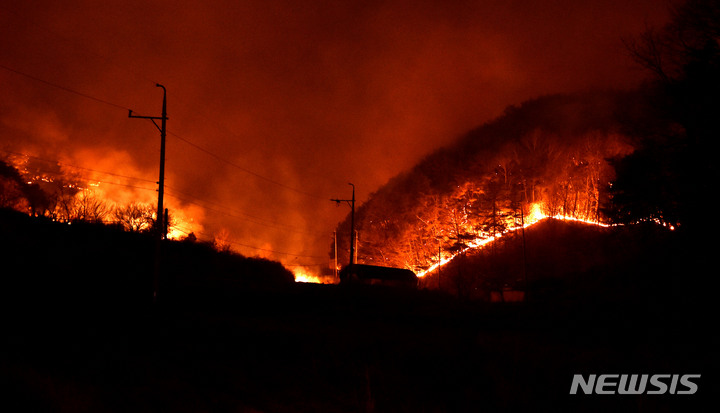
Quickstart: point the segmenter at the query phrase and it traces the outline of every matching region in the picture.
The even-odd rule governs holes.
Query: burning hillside
[[[3,196],[0,200],[0,207],[7,207],[36,216],[43,216],[59,222],[75,222],[80,221],[118,225],[131,232],[145,232],[151,230],[156,218],[156,191],[154,181],[135,177],[141,174],[134,170],[116,170],[112,172],[105,172],[68,163],[49,160],[22,153],[3,151],[3,168],[0,179],[3,189]],[[170,222],[167,228],[168,239],[180,239],[203,229],[200,223],[204,214],[200,208],[171,199],[169,203]],[[108,160],[89,153],[85,156],[99,166]],[[114,166],[122,160],[116,159],[112,161]]]
[[[358,237],[358,262],[412,269],[421,275],[465,249],[481,245],[508,231],[535,222],[542,217],[556,216],[599,223],[604,220],[602,212],[614,174],[610,159],[629,154],[633,149],[623,131],[619,114],[630,95],[609,93],[599,93],[550,96],[529,101],[518,107],[509,107],[503,116],[465,135],[453,145],[433,153],[409,171],[394,178],[372,195],[358,210],[355,218]],[[348,219],[338,226],[340,248],[348,245],[349,224]]]
[[[611,284],[606,279],[623,275],[623,283],[636,282],[649,269],[650,255],[666,249],[673,232],[667,228],[651,223],[630,226],[608,225],[559,217],[546,217],[526,225],[524,231],[508,231],[502,236],[477,248],[469,248],[444,261],[440,268],[433,268],[423,274],[422,283],[427,288],[438,289],[459,296],[489,301],[501,299],[504,292],[530,292],[536,300],[549,296],[574,296],[566,290],[586,288],[589,284],[600,293]],[[637,265],[645,265],[646,271],[637,271]],[[656,258],[655,265],[662,266]]]

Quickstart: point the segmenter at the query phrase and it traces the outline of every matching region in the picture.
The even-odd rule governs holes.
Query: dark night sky
[[[117,2],[32,0],[0,4],[0,84],[4,96],[0,104],[0,149],[20,152],[92,169],[156,180],[160,136],[152,123],[128,118],[126,107],[145,115],[160,115],[162,92],[154,83],[163,83],[168,89],[167,183],[169,207],[195,219],[184,226],[210,237],[225,227],[243,254],[269,256],[287,263],[325,263],[333,228],[350,209],[346,206],[336,207],[328,198],[350,197],[349,181],[356,185],[359,203],[393,176],[466,131],[502,113],[504,107],[544,94],[602,87],[630,88],[644,76],[625,54],[621,39],[640,33],[647,25],[660,26],[667,17],[667,4],[656,0],[438,1],[207,1],[129,1]],[[154,202],[155,192],[101,183],[104,193],[121,203],[133,199]],[[86,98],[11,71],[7,68],[95,98]],[[302,255],[298,257],[244,247],[239,244]],[[152,183],[122,182],[152,187]],[[186,140],[214,154],[200,151]]]

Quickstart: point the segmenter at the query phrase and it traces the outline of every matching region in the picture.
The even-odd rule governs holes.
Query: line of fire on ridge
[[[458,256],[470,250],[480,248],[503,237],[508,234],[518,230],[528,228],[544,220],[549,218],[566,221],[570,221],[607,228],[620,225],[618,224],[608,224],[596,221],[569,216],[561,214],[552,215],[548,215],[542,212],[541,205],[537,203],[532,205],[530,214],[524,217],[524,225],[519,225],[505,229],[504,231],[496,235],[482,238],[477,238],[467,243],[465,248],[455,253],[445,257],[441,256],[439,261],[432,265],[427,269],[417,273],[418,278],[422,278],[448,263]],[[322,283],[321,278],[311,274],[305,270],[303,271],[295,271],[295,282]],[[675,230],[674,226],[654,220],[657,223],[666,227],[671,230]]]

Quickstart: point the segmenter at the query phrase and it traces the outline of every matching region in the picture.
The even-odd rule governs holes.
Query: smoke
[[[600,88],[630,88],[641,79],[623,52],[621,38],[639,33],[646,25],[663,23],[667,13],[653,1],[557,1],[519,2],[478,1],[456,2],[412,1],[367,2],[219,1],[202,3],[167,1],[106,4],[79,0],[60,3],[40,0],[0,6],[0,36],[6,40],[0,51],[0,77],[6,97],[0,104],[0,148],[71,162],[88,168],[156,180],[160,137],[152,122],[127,118],[127,108],[141,115],[160,116],[162,91],[154,85],[161,82],[168,90],[167,182],[170,207],[194,214],[205,240],[226,228],[234,248],[244,254],[269,256],[289,264],[325,264],[333,228],[350,210],[330,203],[329,198],[349,198],[352,181],[360,203],[389,179],[469,129],[499,115],[506,106],[542,94]]]

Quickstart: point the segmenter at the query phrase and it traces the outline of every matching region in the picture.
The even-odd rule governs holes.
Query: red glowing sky
[[[240,252],[251,255],[268,253],[239,244],[302,255],[272,254],[287,263],[324,263],[334,226],[348,211],[347,206],[337,207],[328,199],[350,197],[349,181],[356,184],[359,203],[390,178],[464,132],[500,114],[505,107],[539,95],[602,87],[629,88],[644,76],[625,54],[622,39],[639,33],[649,25],[661,25],[667,16],[667,5],[656,0],[440,1],[207,1],[129,1],[117,2],[33,0],[0,4],[0,82],[4,94],[0,107],[0,149],[22,152],[89,168],[156,180],[160,136],[152,123],[128,118],[126,107],[145,115],[159,115],[162,95],[155,82],[168,88],[167,184],[185,198],[173,200],[179,209],[193,204],[206,237],[226,227]]]

